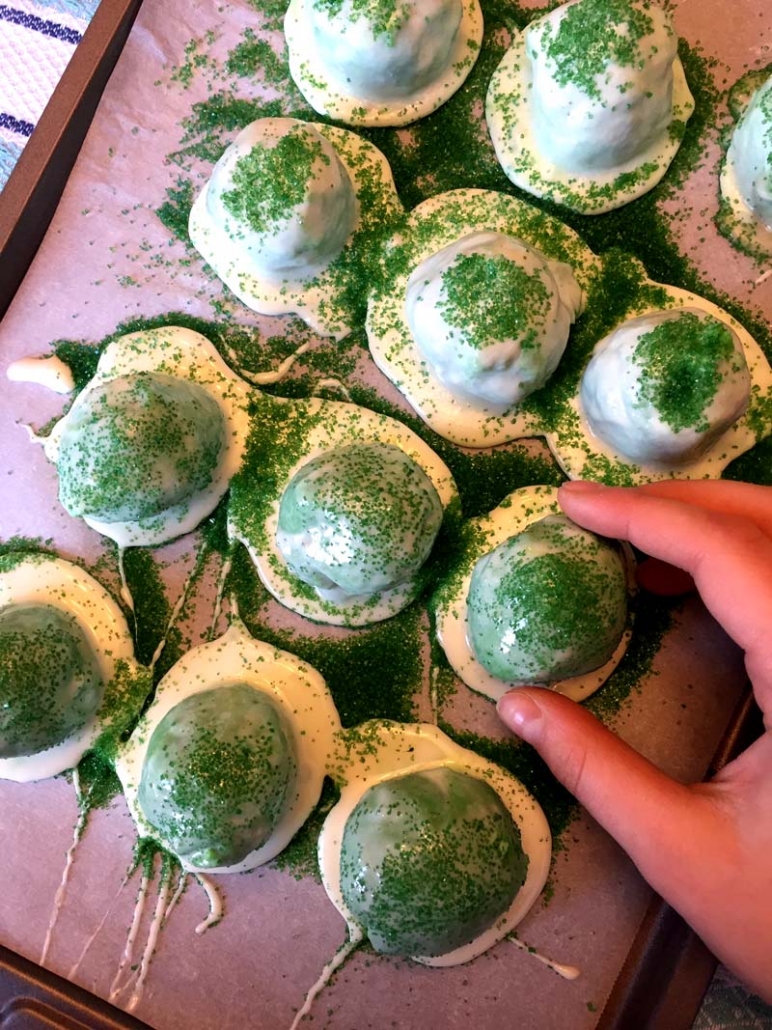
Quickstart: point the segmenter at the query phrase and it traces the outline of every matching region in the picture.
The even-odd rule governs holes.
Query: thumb
[[[610,731],[581,706],[556,693],[541,688],[519,688],[506,694],[498,703],[499,716],[519,737],[534,746],[559,780],[628,853],[646,879],[665,897],[676,895],[690,886],[679,878],[690,876],[689,869],[703,855],[708,831],[704,800],[687,787],[675,782]]]

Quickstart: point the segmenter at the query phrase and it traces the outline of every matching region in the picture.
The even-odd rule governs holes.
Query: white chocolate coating
[[[650,22],[650,28],[638,41],[639,56],[620,67],[610,56],[603,69],[586,82],[583,75],[566,74],[566,64],[549,52],[563,21],[588,0],[570,0],[517,34],[490,82],[486,106],[486,117],[497,156],[507,176],[517,185],[539,197],[546,197],[585,214],[597,214],[620,207],[653,188],[665,173],[676,152],[694,105],[677,52],[677,39],[667,14],[650,0],[631,0],[632,7]],[[626,40],[630,32],[626,21],[616,25],[599,17],[599,9],[591,12],[598,25],[596,41],[582,41],[588,51],[598,48],[612,32]]]
[[[476,60],[482,40],[483,20],[478,0],[409,0],[398,5],[382,31],[365,12],[356,13],[350,0],[342,0],[339,10],[329,14],[317,0],[291,0],[284,22],[292,77],[314,110],[350,125],[399,126],[414,122],[440,107],[464,82]]]
[[[334,752],[334,739],[340,728],[338,715],[326,685],[318,672],[295,656],[254,639],[239,621],[234,621],[224,635],[216,640],[192,649],[172,667],[158,686],[155,698],[119,756],[116,766],[132,816],[140,834],[158,838],[158,831],[147,822],[138,801],[138,792],[144,761],[153,732],[165,715],[184,699],[198,693],[238,683],[268,694],[281,708],[292,730],[298,765],[294,795],[287,810],[268,841],[234,866],[206,869],[207,874],[247,871],[272,859],[285,847],[303,824],[318,801],[326,772]],[[196,868],[183,861],[183,868],[194,872]]]
[[[95,376],[78,396],[70,411],[77,411],[96,387],[117,377],[139,372],[158,372],[190,379],[208,392],[221,408],[226,424],[226,438],[214,478],[207,488],[186,501],[170,508],[158,515],[133,522],[107,522],[84,516],[85,523],[123,548],[130,546],[153,546],[169,541],[194,529],[211,513],[227,490],[231,479],[240,466],[249,430],[247,407],[252,389],[226,365],[214,346],[204,336],[187,328],[165,327],[127,334],[111,342],[100,357]],[[44,442],[45,455],[56,464],[60,438],[68,423],[69,412],[56,425]]]
[[[406,317],[417,346],[439,381],[458,397],[488,410],[504,412],[544,385],[555,369],[565,349],[570,328],[582,303],[582,292],[568,265],[548,261],[537,251],[513,237],[500,233],[476,232],[457,240],[420,263],[411,274],[406,288]],[[448,278],[466,259],[488,262],[487,295],[465,297],[466,326],[448,322]],[[541,295],[526,319],[527,296],[520,300],[510,291],[505,300],[489,277],[495,267],[506,275],[507,266],[522,272]],[[508,324],[518,323],[518,335],[480,339],[480,327],[471,324],[472,308],[483,324],[499,314],[492,306],[500,299],[506,303]],[[522,304],[522,314],[516,309]]]

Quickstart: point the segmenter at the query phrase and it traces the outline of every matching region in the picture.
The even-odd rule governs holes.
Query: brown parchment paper
[[[181,137],[180,121],[207,92],[207,77],[194,74],[189,84],[174,76],[190,41],[208,38],[208,53],[223,56],[258,19],[246,1],[145,0],[43,246],[0,329],[0,539],[20,535],[53,538],[61,554],[93,561],[106,553],[101,538],[60,509],[54,472],[21,423],[42,424],[62,410],[63,399],[39,387],[6,382],[3,369],[17,357],[45,353],[56,338],[97,341],[130,316],[150,316],[176,310],[212,318],[210,299],[221,292],[198,260],[182,266],[185,254],[154,214],[177,173],[164,161]],[[515,1024],[523,1030],[593,1027],[648,903],[650,892],[624,854],[589,816],[581,815],[566,836],[566,849],[555,858],[553,898],[535,907],[520,927],[521,938],[553,959],[582,967],[579,980],[567,982],[506,941],[468,966],[432,970],[359,952],[315,1003],[314,1024],[334,1030],[398,1027],[494,1028]],[[223,923],[199,936],[194,929],[208,912],[204,893],[191,884],[163,931],[137,1015],[160,1030],[252,1027],[261,1030],[288,1027],[306,992],[344,937],[344,924],[317,883],[269,868],[219,879],[227,910]],[[682,781],[701,777],[743,687],[742,657],[695,599],[691,599],[656,659],[653,673],[626,703],[615,724],[620,735]],[[122,799],[94,814],[78,849],[46,964],[66,977],[101,924],[73,979],[106,998],[125,944],[138,882],[122,887],[136,833]],[[73,786],[60,778],[35,784],[0,783],[0,942],[38,961],[77,815]],[[703,275],[738,300],[772,315],[772,278],[758,283],[761,271],[718,236],[711,220],[717,204],[716,149],[710,147],[671,212],[684,249]],[[728,86],[748,68],[769,62],[772,12],[765,0],[682,0],[673,4],[678,32],[717,59],[716,82]],[[444,712],[451,723],[495,736],[504,734],[489,703],[462,689]],[[170,599],[176,599],[196,553],[192,537],[157,550]],[[361,373],[396,403],[398,394],[375,369],[366,366]],[[237,320],[278,332],[276,325],[236,306]],[[269,84],[241,82],[245,96],[271,90]],[[211,597],[216,569],[201,583],[202,602]]]

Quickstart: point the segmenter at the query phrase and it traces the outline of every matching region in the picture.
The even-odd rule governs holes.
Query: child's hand
[[[683,916],[721,960],[767,1001],[772,1001],[772,489],[739,483],[674,481],[635,488],[608,488],[586,483],[565,484],[558,494],[562,508],[577,523],[600,534],[630,541],[639,549],[690,573],[707,608],[745,652],[746,668],[765,719],[766,733],[711,781],[687,787],[673,781],[599,723],[585,709],[552,692],[536,688],[518,688],[499,701],[499,712],[506,725],[537,749],[559,779],[626,850],[648,882]]]

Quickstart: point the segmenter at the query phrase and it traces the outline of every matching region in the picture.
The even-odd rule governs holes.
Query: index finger
[[[769,627],[772,623],[772,540],[754,521],[732,511],[728,512],[660,494],[647,488],[604,487],[598,484],[572,483],[561,486],[558,497],[562,508],[576,523],[601,534],[629,541],[646,553],[675,565],[690,573],[707,608],[728,633],[745,651],[747,669],[762,708],[772,710],[772,649],[768,645]]]

